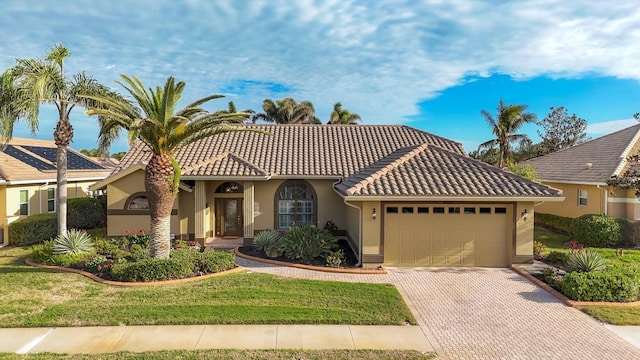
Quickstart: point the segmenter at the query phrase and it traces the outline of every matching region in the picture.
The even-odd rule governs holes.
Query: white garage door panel
[[[511,211],[510,205],[465,204],[461,205],[423,204],[386,204],[384,218],[385,264],[400,266],[470,266],[503,267],[508,266],[507,255],[508,238],[510,239],[508,221]],[[448,210],[451,206],[460,210]],[[417,212],[419,206],[423,212]],[[508,213],[501,213],[505,208]],[[428,207],[428,213],[424,212]]]

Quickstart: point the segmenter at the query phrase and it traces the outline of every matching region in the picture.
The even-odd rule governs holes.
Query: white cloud
[[[587,134],[600,135],[604,135],[615,132],[634,125],[638,124],[638,121],[632,118],[633,119],[627,119],[607,121],[588,125],[585,131]]]

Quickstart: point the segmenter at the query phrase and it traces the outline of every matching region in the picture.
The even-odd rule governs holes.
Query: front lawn
[[[352,324],[401,325],[406,321],[415,325],[415,319],[393,285],[329,282],[291,279],[256,273],[238,273],[184,284],[153,287],[133,288],[117,287],[100,284],[79,275],[62,272],[58,273],[25,265],[24,260],[30,252],[25,247],[0,251],[0,304],[0,327],[27,327],[172,324]]]
[[[589,306],[581,308],[583,311],[600,321],[615,325],[640,325],[640,306],[615,307],[613,306]],[[535,240],[541,242],[547,246],[548,250],[544,255],[552,251],[569,252],[568,245],[567,245],[570,240],[569,236],[551,231],[540,227],[536,227],[534,232]],[[634,249],[625,249],[622,257],[616,253],[616,249],[604,248],[592,248],[601,254],[607,264],[611,266],[624,265],[640,266],[640,250]]]

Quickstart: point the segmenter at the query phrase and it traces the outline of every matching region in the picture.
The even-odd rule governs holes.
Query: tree
[[[110,157],[116,159],[120,161],[125,156],[127,152],[126,151],[122,151],[120,152],[114,153],[110,155]]]
[[[134,100],[128,100],[106,96],[86,96],[100,103],[103,108],[91,108],[86,114],[99,116],[101,127],[98,140],[101,149],[108,149],[112,141],[116,139],[121,130],[127,130],[129,141],[139,140],[151,150],[151,156],[145,168],[145,189],[148,201],[150,214],[150,256],[158,258],[168,258],[170,249],[170,217],[172,208],[178,193],[181,169],[175,158],[178,151],[191,143],[207,137],[226,132],[245,130],[231,125],[241,123],[250,115],[245,113],[223,114],[219,112],[210,113],[199,106],[209,101],[223,97],[222,95],[211,95],[196,101],[179,110],[176,108],[186,84],[182,81],[176,82],[172,76],[168,78],[164,86],[146,89],[138,78],[121,75],[124,82],[116,81]]]
[[[26,122],[33,134],[38,129],[40,104],[51,104],[55,106],[58,112],[58,119],[54,133],[54,141],[57,146],[56,207],[58,222],[58,234],[66,236],[67,228],[66,222],[67,206],[67,157],[68,147],[73,137],[73,128],[70,122],[70,113],[76,106],[87,108],[95,105],[93,100],[78,96],[82,94],[101,95],[99,94],[113,94],[108,88],[100,84],[93,78],[83,72],[77,74],[70,78],[66,77],[64,71],[64,60],[71,54],[63,45],[57,44],[52,48],[44,59],[17,59],[16,64],[5,71],[2,76],[3,89],[0,99],[0,135],[5,146],[12,137],[15,123],[22,120]]]
[[[108,151],[99,148],[96,148],[92,149],[81,149],[79,152],[87,156],[92,157],[99,157],[103,158],[108,157]]]
[[[346,109],[342,109],[342,103],[338,102],[334,104],[334,109],[330,116],[330,120],[329,120],[328,124],[346,124],[348,125],[353,124],[357,124],[361,119],[360,115],[350,112]]]
[[[617,187],[626,190],[635,190],[635,197],[640,197],[640,151],[635,154],[627,157],[627,163],[625,172],[620,175],[614,176],[607,181],[607,185]],[[640,121],[640,113],[636,113],[632,116],[638,121]]]
[[[239,113],[233,101],[229,101],[228,104],[228,109],[226,110],[219,110],[215,112],[215,114],[220,115],[226,115]],[[241,113],[247,113],[251,115],[249,116],[253,116],[256,112],[250,109],[248,109],[246,110],[241,111]]]
[[[286,98],[274,101],[270,99],[264,99],[262,108],[263,106],[264,113],[258,113],[253,116],[253,123],[257,120],[279,124],[320,124],[321,122],[315,115],[315,110],[311,102],[305,101],[298,103],[293,98]]]
[[[532,113],[525,113],[527,105],[520,105],[512,104],[506,106],[501,98],[496,111],[496,118],[486,110],[482,110],[481,114],[485,119],[491,128],[495,138],[479,145],[478,152],[497,146],[499,150],[499,161],[496,166],[503,166],[505,162],[513,161],[513,156],[511,148],[511,143],[528,137],[524,134],[515,133],[524,125],[536,121],[536,115]]]
[[[538,134],[542,139],[539,150],[539,156],[544,155],[576,145],[586,141],[587,137],[585,132],[587,124],[586,120],[573,114],[570,117],[566,108],[562,106],[560,107],[550,107],[550,113],[542,120],[536,124],[543,127],[544,132],[538,130]]]

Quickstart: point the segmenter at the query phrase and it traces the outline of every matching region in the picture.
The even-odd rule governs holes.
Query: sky
[[[336,101],[362,117],[362,124],[404,124],[461,142],[468,152],[493,136],[480,111],[485,110],[494,113],[500,98],[509,104],[524,104],[542,120],[552,107],[563,106],[588,122],[587,134],[593,138],[635,124],[632,115],[640,110],[640,0],[590,0],[475,1],[455,0],[299,0],[159,0],[63,1],[3,0],[0,13],[0,71],[14,64],[16,58],[42,58],[54,44],[61,43],[72,52],[64,65],[68,77],[83,70],[114,90],[123,91],[115,82],[121,74],[136,75],[149,87],[162,86],[169,75],[186,82],[183,105],[211,94],[222,94],[226,97],[207,104],[210,111],[226,108],[230,100],[240,109],[261,110],[262,100],[290,97],[313,102],[318,117],[326,122]],[[75,130],[73,149],[96,148],[98,130],[97,119],[85,116],[83,109],[75,109],[70,116]],[[14,136],[51,139],[58,115],[51,106],[42,107],[38,132],[32,136],[24,123],[15,127]],[[129,149],[125,135],[111,147],[111,153]],[[523,129],[536,143],[538,126],[531,124]]]

